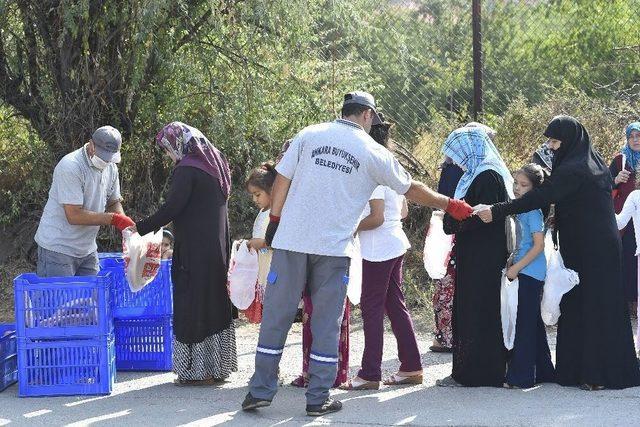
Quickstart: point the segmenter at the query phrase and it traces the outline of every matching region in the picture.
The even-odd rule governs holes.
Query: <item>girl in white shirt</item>
[[[251,239],[246,242],[250,250],[254,250],[258,252],[258,279],[256,285],[256,297],[251,305],[243,312],[249,321],[253,323],[260,323],[262,318],[262,302],[273,251],[267,247],[264,237],[269,220],[269,216],[271,204],[271,191],[276,175],[275,166],[271,163],[263,163],[260,167],[253,170],[249,176],[245,184],[247,190],[251,195],[254,203],[260,210],[254,222],[252,235]]]
[[[636,242],[640,242],[640,181],[637,181],[636,190],[632,191],[627,198],[620,213],[616,215],[617,226],[619,230],[623,230],[628,224],[629,220],[633,219],[635,232]],[[640,329],[638,329],[636,340],[636,351],[640,346]],[[640,247],[636,246],[636,256],[638,259],[638,266],[640,267]],[[638,305],[638,315],[640,316],[640,305]],[[638,282],[640,287],[640,268],[639,270],[639,278]],[[640,328],[640,318],[639,316],[638,320]],[[638,353],[640,357],[640,351]]]
[[[383,382],[387,385],[418,384],[423,383],[423,374],[419,351],[412,321],[406,306],[402,289],[402,275],[403,257],[410,245],[402,227],[402,220],[407,214],[406,199],[388,187],[380,186],[374,190],[358,228],[363,261],[361,307],[365,344],[361,368],[357,375],[340,388],[351,390],[379,389],[381,379],[381,369],[384,328],[383,323],[385,312],[389,318],[397,342],[399,359],[401,363],[399,371]],[[387,147],[390,123],[383,123],[377,130],[372,127],[371,136],[379,143]]]

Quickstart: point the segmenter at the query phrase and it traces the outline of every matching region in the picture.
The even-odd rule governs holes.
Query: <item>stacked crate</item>
[[[15,325],[11,324],[0,324],[0,391],[4,390],[11,385],[17,382],[17,340],[16,336]]]
[[[97,276],[59,277],[43,278],[31,273],[18,276],[14,281],[15,289],[15,312],[17,332],[18,383],[20,397],[35,396],[85,395],[107,394],[111,393],[115,377],[114,329],[110,300],[112,276],[109,272],[103,272]]]
[[[116,368],[120,371],[170,371],[172,367],[172,308],[171,260],[162,260],[160,268],[155,279],[141,290],[132,293],[126,278],[124,260],[121,253],[104,253],[99,255],[101,270],[113,274],[113,285],[111,291],[112,309],[115,325]]]

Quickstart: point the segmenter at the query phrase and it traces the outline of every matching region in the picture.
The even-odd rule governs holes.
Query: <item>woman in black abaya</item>
[[[227,203],[230,191],[230,174],[228,164],[223,154],[197,129],[180,122],[172,122],[164,127],[156,137],[156,142],[175,163],[168,195],[164,204],[153,215],[137,223],[137,229],[141,236],[173,222],[175,233],[175,243],[172,267],[173,293],[173,328],[174,332],[173,353],[173,370],[178,376],[176,385],[212,385],[227,378],[231,372],[237,371],[237,360],[233,311],[227,288],[227,278],[229,246]]]
[[[555,222],[565,266],[578,272],[581,283],[563,296],[557,336],[556,369],[558,383],[567,386],[580,386],[588,391],[605,388],[618,389],[640,385],[640,372],[634,350],[633,338],[622,287],[622,247],[616,224],[612,199],[612,179],[608,168],[599,154],[593,149],[586,128],[573,117],[557,116],[549,124],[544,135],[550,139],[548,144],[555,152],[551,177],[540,187],[513,201],[495,204],[491,209],[479,214],[484,221],[499,220],[508,215],[522,213],[555,203]]]
[[[452,325],[453,333],[453,368],[451,376],[437,382],[438,386],[503,386],[506,367],[506,350],[503,344],[500,311],[501,270],[505,267],[508,255],[504,223],[484,224],[477,216],[458,222],[449,215],[444,215],[444,232],[456,235],[456,288],[454,296]],[[442,152],[465,171],[455,189],[455,198],[464,200],[471,205],[482,203],[488,204],[507,201],[513,194],[513,179],[493,144],[483,129],[464,127],[451,132],[444,145]]]

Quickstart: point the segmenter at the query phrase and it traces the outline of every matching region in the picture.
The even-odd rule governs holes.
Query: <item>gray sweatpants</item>
[[[256,398],[272,400],[276,393],[278,385],[278,367],[289,330],[294,320],[303,290],[307,285],[314,308],[311,326],[313,340],[310,355],[309,378],[309,386],[306,394],[307,404],[314,405],[323,403],[329,396],[329,390],[333,385],[337,372],[339,337],[346,295],[350,259],[346,257],[335,257],[314,255],[275,249],[272,260],[264,301],[263,314],[255,360],[255,372],[249,383],[250,393]]]
[[[94,252],[85,257],[80,258],[71,256],[57,252],[48,250],[39,246],[38,247],[37,274],[41,277],[51,277],[90,276],[95,276],[99,271],[99,267],[97,253]]]

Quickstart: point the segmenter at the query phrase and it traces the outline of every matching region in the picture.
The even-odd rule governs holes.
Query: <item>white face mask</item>
[[[104,170],[108,165],[109,163],[103,160],[96,155],[93,155],[90,159],[91,162],[93,166],[100,170]]]

